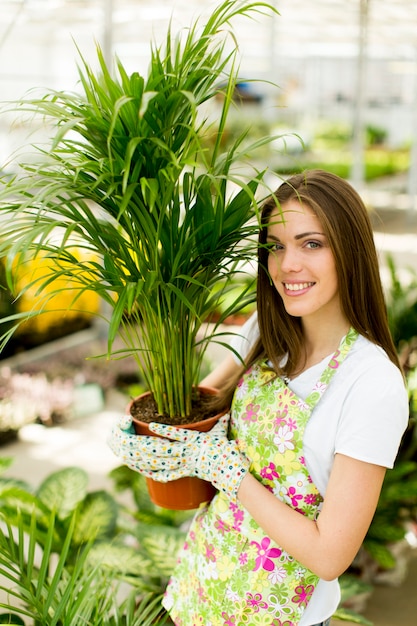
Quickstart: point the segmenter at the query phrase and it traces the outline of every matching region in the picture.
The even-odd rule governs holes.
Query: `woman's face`
[[[335,260],[322,226],[314,212],[305,204],[293,200],[281,206],[282,214],[278,209],[271,214],[267,231],[267,243],[269,247],[268,266],[269,273],[275,287],[280,296],[289,315],[302,318],[304,322],[309,320],[321,323],[328,321],[333,323],[342,317]]]

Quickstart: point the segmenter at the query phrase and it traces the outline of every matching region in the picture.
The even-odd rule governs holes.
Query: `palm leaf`
[[[5,582],[0,587],[8,601],[0,602],[0,607],[8,611],[0,617],[0,623],[22,624],[21,617],[48,626],[71,626],[75,624],[89,624],[99,626],[123,624],[123,626],[142,626],[154,624],[156,619],[160,617],[160,624],[164,623],[166,614],[161,605],[161,593],[154,591],[138,597],[139,584],[118,599],[119,585],[117,576],[128,571],[140,577],[148,564],[133,548],[120,547],[116,557],[115,547],[88,544],[79,551],[75,560],[71,558],[77,516],[73,516],[52,569],[56,517],[52,512],[49,518],[47,537],[39,556],[38,532],[36,515],[32,516],[29,530],[23,519],[17,519],[17,534],[4,516],[0,530],[0,574]]]
[[[35,286],[41,297],[41,309],[63,290],[74,290],[73,307],[88,290],[98,295],[112,307],[108,337],[108,357],[112,352],[114,340],[120,333],[157,403],[159,412],[169,417],[189,414],[207,342],[194,343],[202,325],[230,291],[239,261],[256,258],[255,237],[259,228],[259,196],[266,192],[263,173],[247,167],[242,175],[240,166],[274,138],[269,136],[247,146],[247,128],[224,151],[223,141],[239,73],[238,48],[231,23],[239,16],[251,17],[276,11],[271,3],[245,0],[225,0],[211,12],[204,25],[198,19],[176,36],[169,27],[163,46],[151,44],[151,58],[147,75],[128,74],[117,56],[111,73],[99,46],[97,52],[99,71],[94,71],[80,53],[79,70],[81,93],[49,92],[44,97],[19,101],[16,108],[43,116],[56,127],[51,149],[38,148],[38,159],[21,165],[21,171],[0,190],[0,255],[9,261],[6,270],[9,288],[14,289],[14,260],[30,261],[34,258],[48,258],[50,270],[21,286],[16,295],[23,295]],[[222,103],[215,123],[201,107],[216,103],[220,97]],[[229,310],[237,310],[246,301],[237,295]],[[3,346],[15,330],[9,326],[2,337]],[[55,282],[67,278],[67,286]],[[8,317],[7,324],[21,321]]]

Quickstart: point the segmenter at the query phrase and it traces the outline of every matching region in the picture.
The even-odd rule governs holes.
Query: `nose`
[[[289,247],[282,251],[282,255],[280,259],[280,263],[281,271],[285,273],[296,272],[301,271],[301,266],[300,257],[297,250],[293,248]]]

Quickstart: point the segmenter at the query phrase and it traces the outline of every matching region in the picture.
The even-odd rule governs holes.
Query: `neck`
[[[304,353],[298,366],[296,374],[298,375],[303,371],[315,365],[321,361],[326,357],[332,355],[338,348],[342,339],[349,330],[349,324],[346,319],[337,324],[334,323],[330,324],[310,325],[303,323],[303,328],[305,340],[304,343]]]

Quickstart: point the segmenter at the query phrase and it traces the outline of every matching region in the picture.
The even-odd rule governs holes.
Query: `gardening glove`
[[[228,413],[219,419],[219,422],[207,433],[201,433],[189,429],[177,428],[156,423],[149,424],[149,429],[159,435],[165,435],[170,438],[136,435],[132,423],[131,417],[127,415],[122,417],[117,425],[112,428],[108,441],[109,446],[117,457],[132,470],[160,482],[168,482],[186,476],[196,476],[208,481],[234,499],[241,481],[249,467],[249,461],[239,452],[236,441],[229,441],[227,437]]]
[[[131,469],[149,478],[154,471],[165,469],[165,460],[166,448],[170,446],[171,442],[165,439],[158,437],[137,435],[132,424],[131,416],[125,415],[119,419],[117,424],[113,427],[107,440],[108,445],[115,455],[126,465]],[[171,479],[165,478],[164,482]]]
[[[186,476],[195,476],[210,482],[229,497],[235,500],[241,482],[249,468],[250,462],[239,450],[237,440],[228,440],[227,430],[229,415],[222,416],[216,425],[208,432],[203,433],[189,429],[179,428],[157,423],[151,423],[149,427],[151,431],[169,439],[168,443],[158,447],[158,462],[159,468],[151,472],[151,478],[161,482],[165,482]],[[161,440],[167,442],[167,439]]]

